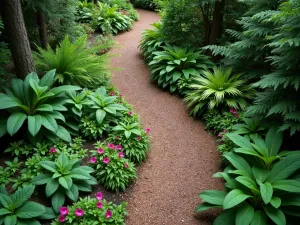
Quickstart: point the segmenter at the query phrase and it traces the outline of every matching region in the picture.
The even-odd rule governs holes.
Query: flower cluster
[[[239,116],[239,115],[236,110],[237,109],[231,108],[230,107],[229,112],[232,113],[237,119]]]

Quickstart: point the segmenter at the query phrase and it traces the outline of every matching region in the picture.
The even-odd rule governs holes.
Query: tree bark
[[[214,12],[213,13],[213,18],[210,35],[209,38],[209,45],[213,45],[217,44],[217,39],[221,37],[222,33],[223,17],[223,13],[225,5],[225,0],[215,0]]]
[[[98,0],[94,0],[94,4],[97,4],[98,2]]]
[[[9,42],[11,52],[14,63],[16,74],[19,78],[23,78],[29,73],[35,71],[35,67],[33,59],[29,41],[25,25],[21,5],[20,0],[0,0],[0,8],[2,17],[7,34]]]
[[[38,11],[36,15],[37,19],[37,23],[39,31],[40,40],[42,48],[46,49],[48,44],[47,27],[45,19],[45,16],[43,12],[39,11]]]

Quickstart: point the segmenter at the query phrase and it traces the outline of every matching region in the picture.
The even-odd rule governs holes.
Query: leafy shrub
[[[112,202],[108,202],[101,197],[103,193],[97,193],[96,198],[92,198],[88,197],[81,199],[68,208],[66,207],[63,208],[62,213],[57,220],[51,223],[51,225],[70,224],[74,225],[85,224],[95,224],[118,225],[125,225],[124,217],[128,214],[126,210],[127,203],[125,202],[118,205],[113,204]],[[78,211],[79,213],[83,212],[83,216],[79,216]]]
[[[71,142],[71,137],[67,130],[61,125],[59,125],[58,121],[65,121],[64,116],[59,112],[67,110],[64,106],[65,97],[61,95],[66,91],[78,90],[81,88],[74,86],[66,85],[54,88],[50,88],[54,81],[55,74],[55,70],[51,70],[45,75],[40,80],[35,73],[28,74],[24,81],[19,79],[12,79],[12,88],[6,88],[6,94],[0,92],[0,101],[1,99],[0,109],[6,109],[9,113],[9,117],[1,122],[0,136],[3,136],[7,132],[12,136],[17,133],[20,129],[26,125],[28,127],[25,131],[30,139],[34,141],[38,140],[45,136],[53,141],[56,136],[66,141]],[[27,120],[27,124],[23,123]]]
[[[118,12],[118,7],[111,7],[107,4],[103,3],[99,3],[97,8],[94,10],[92,20],[92,25],[94,29],[101,32],[106,35],[109,34],[116,34],[121,31],[125,31],[131,29],[133,22],[134,21],[127,16],[120,12]]]
[[[97,49],[97,54],[101,55],[108,52],[116,43],[112,35],[102,36],[104,35],[98,35],[95,40],[94,44],[100,47],[100,48]]]
[[[82,1],[77,1],[76,12],[76,20],[79,22],[83,23],[87,23],[91,22],[94,8],[95,6],[93,2],[89,2],[86,0]]]
[[[35,187],[31,185],[20,189],[19,189],[13,194],[9,196],[4,186],[0,187],[0,200],[1,202],[0,207],[1,213],[0,224],[4,224],[6,225],[10,224],[25,225],[30,225],[41,224],[36,220],[41,219],[51,219],[55,217],[54,212],[50,209],[46,208],[42,205],[38,203],[34,202],[28,200],[33,193]]]
[[[54,52],[49,45],[46,50],[39,47],[39,52],[35,53],[34,56],[37,68],[40,73],[53,69],[56,69],[56,75],[55,79],[58,84],[72,84],[84,87],[91,88],[97,87],[103,85],[107,84],[107,77],[110,73],[109,69],[107,68],[109,56],[106,54],[99,56],[93,54],[100,47],[98,46],[92,47],[88,45],[87,37],[83,36],[81,37],[73,43],[69,39],[67,35]]]
[[[146,9],[151,10],[155,10],[157,8],[157,4],[153,1],[155,0],[134,0],[134,5],[138,8]]]
[[[5,43],[0,41],[0,88],[1,88],[7,84],[5,83],[7,79],[8,78],[13,75],[9,73],[3,68],[9,63],[10,59],[10,55],[11,57],[10,51],[8,47],[8,44]],[[0,35],[1,33],[1,25],[0,27]]]
[[[137,21],[139,19],[139,15],[130,2],[126,0],[106,0],[102,2],[104,2],[108,4],[112,7],[118,7],[119,11],[128,16],[135,21]]]
[[[169,87],[171,92],[175,92],[177,89],[177,83],[180,78],[184,76],[187,80],[191,75],[199,75],[202,71],[208,67],[212,66],[212,62],[208,58],[208,57],[202,54],[198,51],[184,47],[182,48],[175,46],[165,46],[163,51],[159,51],[152,53],[155,55],[153,59],[149,64],[151,71],[151,80],[158,80],[158,85],[163,88]]]
[[[76,202],[79,196],[79,191],[88,192],[92,192],[91,185],[97,184],[96,180],[89,174],[94,171],[91,167],[85,166],[80,166],[82,160],[70,160],[64,153],[59,156],[55,162],[51,161],[43,161],[39,164],[47,171],[40,174],[32,180],[33,184],[38,185],[45,185],[45,189],[47,197],[51,197],[52,206],[55,211],[59,213],[59,208],[64,205],[66,196],[73,201]]]
[[[162,46],[165,46],[165,41],[166,41],[165,37],[162,32],[162,24],[161,22],[157,22],[157,23],[150,24],[155,28],[153,29],[148,29],[143,31],[142,34],[142,38],[140,42],[139,48],[140,48],[145,58],[146,62],[148,62],[152,60],[154,56],[153,53],[153,52],[157,51],[161,51],[163,50]]]
[[[82,118],[80,124],[79,123],[79,128],[80,134],[81,134],[85,137],[86,137],[90,140],[91,140],[103,137],[104,132],[109,132],[111,128],[109,122],[105,121],[101,124],[100,124],[96,121],[94,119],[90,119],[90,118],[86,116],[87,117]]]
[[[276,131],[276,129],[270,129],[264,141],[260,136],[252,137],[250,140],[237,134],[231,134],[227,135],[238,147],[233,149],[234,153],[226,153],[225,157],[232,164],[223,172],[217,173],[213,176],[223,178],[226,182],[226,187],[225,191],[221,191],[211,190],[200,193],[200,197],[205,201],[197,207],[196,211],[204,211],[211,208],[223,208],[225,211],[215,220],[214,224],[218,225],[224,224],[224,220],[229,224],[255,224],[266,225],[272,222],[279,225],[286,224],[286,215],[297,215],[297,208],[299,204],[296,199],[299,198],[299,180],[298,180],[300,164],[299,165],[300,155],[299,151],[292,152],[288,151],[280,153],[279,152],[282,141],[282,133]]]
[[[104,185],[106,188],[114,191],[125,190],[126,186],[128,186],[136,177],[136,170],[133,163],[128,160],[129,159],[124,158],[124,153],[118,150],[122,150],[122,145],[115,145],[111,143],[107,144],[107,146],[98,142],[95,146],[99,149],[92,151],[92,157],[89,162],[95,167],[95,175],[99,183]]]
[[[94,30],[89,24],[85,23],[79,23],[76,25],[76,29],[75,33],[77,38],[79,38],[85,35],[86,35],[90,38],[95,31]]]
[[[247,105],[247,99],[251,99],[253,97],[254,91],[241,77],[240,74],[233,74],[230,68],[226,69],[214,67],[213,72],[209,70],[203,71],[202,76],[196,77],[191,85],[189,87],[194,90],[190,92],[184,100],[188,103],[188,107],[191,108],[191,114],[195,116],[204,112],[208,110],[211,110],[216,108],[221,109],[224,107],[232,107],[236,109],[244,109]]]
[[[106,142],[111,143],[116,143],[114,144],[119,145],[123,146],[121,151],[125,154],[125,157],[136,163],[140,163],[146,159],[146,155],[148,151],[150,146],[149,139],[146,132],[145,131],[141,131],[141,135],[137,136],[138,135],[132,135],[128,138],[126,137],[124,133],[123,134],[111,135],[106,141]]]

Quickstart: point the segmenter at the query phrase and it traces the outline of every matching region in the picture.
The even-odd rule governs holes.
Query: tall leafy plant
[[[233,152],[225,154],[226,159],[232,164],[222,172],[218,173],[213,176],[223,178],[226,182],[224,191],[211,190],[200,193],[200,197],[205,201],[197,207],[196,211],[204,211],[211,208],[223,208],[224,210],[214,223],[216,225],[224,224],[224,221],[229,224],[244,225],[254,224],[265,225],[272,223],[279,225],[283,225],[287,224],[288,215],[299,216],[297,209],[300,205],[298,200],[300,196],[299,190],[300,184],[299,177],[300,161],[300,155],[299,151],[292,152],[286,151],[279,154],[283,135],[275,129],[270,129],[264,141],[260,136],[253,137],[249,140],[248,138],[235,134],[231,134],[227,136],[239,147],[233,149]]]
[[[51,70],[40,79],[38,77],[35,73],[32,73],[27,76],[24,81],[20,79],[12,79],[12,88],[6,88],[4,93],[0,93],[0,110],[6,110],[8,117],[2,120],[1,119],[0,133],[2,137],[7,132],[12,136],[16,134],[21,128],[27,126],[24,130],[27,131],[28,137],[32,139],[34,138],[39,139],[43,136],[53,139],[56,135],[66,141],[71,141],[70,135],[64,126],[60,125],[58,121],[65,121],[65,119],[61,112],[66,110],[65,103],[65,98],[63,94],[66,91],[78,90],[81,88],[76,86],[65,85],[58,87],[50,88],[54,81],[55,74],[55,70]]]

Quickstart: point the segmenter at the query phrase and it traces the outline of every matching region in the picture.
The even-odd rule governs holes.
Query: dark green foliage
[[[11,57],[10,51],[8,47],[8,44],[5,43],[0,41],[0,88],[2,88],[7,85],[6,83],[10,76],[12,76],[13,75],[9,73],[3,68],[9,63],[10,59],[10,55]],[[0,35],[1,33],[1,27],[0,29]]]
[[[31,185],[20,189],[18,189],[13,195],[9,195],[6,190],[2,185],[0,188],[0,202],[1,200],[0,209],[1,213],[0,220],[0,224],[10,225],[14,224],[21,225],[35,225],[40,224],[37,219],[53,219],[55,216],[54,212],[50,209],[46,208],[42,205],[38,203],[34,202],[28,200],[34,192],[35,187]]]
[[[58,137],[69,142],[71,141],[71,137],[69,133],[62,124],[61,121],[65,122],[65,119],[61,112],[67,110],[64,106],[65,100],[64,92],[70,90],[70,91],[82,89],[80,87],[67,85],[51,88],[54,81],[55,74],[55,70],[51,70],[45,75],[40,80],[35,73],[28,74],[24,81],[19,79],[12,79],[12,88],[6,88],[6,94],[0,93],[1,104],[0,105],[0,109],[4,110],[8,112],[8,117],[1,121],[0,132],[0,136],[3,136],[6,132],[13,136],[23,127],[23,132],[27,133],[28,138],[32,141],[35,142],[43,137],[46,137],[53,141]]]
[[[184,77],[187,79],[193,75],[196,76],[200,74],[203,70],[212,66],[213,64],[206,55],[204,55],[198,50],[186,47],[170,46],[164,46],[162,51],[157,51],[153,53],[154,56],[152,61],[149,62],[151,73],[151,79],[157,81],[159,86],[163,88],[169,88],[172,93],[177,90],[177,83],[180,78]]]
[[[66,222],[62,223],[68,225],[80,224],[93,225],[91,224],[121,225],[125,225],[125,219],[124,217],[128,214],[126,210],[127,202],[120,203],[122,204],[117,205],[111,202],[104,200],[99,200],[95,198],[87,197],[82,199],[81,199],[68,208],[70,212],[64,217]],[[81,209],[84,211],[84,215],[81,218],[75,215],[75,209]],[[58,219],[51,223],[51,225],[60,225],[62,224]],[[105,214],[110,211],[112,214],[111,218],[106,218]]]
[[[137,21],[139,19],[139,15],[130,2],[131,1],[125,0],[104,0],[102,1],[108,4],[112,7],[118,7],[119,11],[123,13],[123,14],[128,16],[135,21]]]
[[[39,163],[45,170],[45,172],[40,174],[32,180],[33,184],[38,185],[45,185],[45,190],[47,197],[51,197],[52,206],[55,212],[59,213],[59,208],[64,205],[66,196],[71,200],[75,202],[79,199],[79,191],[88,192],[92,192],[91,185],[97,184],[96,180],[89,174],[94,171],[91,167],[85,166],[81,166],[81,160],[76,159],[70,160],[68,156],[63,153],[54,161],[43,161]]]
[[[67,35],[65,38],[54,51],[49,45],[47,49],[38,48],[39,52],[34,54],[37,69],[41,73],[52,69],[56,69],[56,74],[55,79],[57,84],[73,84],[78,85],[83,87],[92,88],[98,87],[102,85],[106,85],[110,72],[107,66],[108,66],[109,56],[105,54],[97,56],[98,55],[93,54],[98,51],[101,46],[97,46],[97,45],[93,47],[89,46],[86,35],[81,37],[73,43],[70,40]]]
[[[155,10],[157,7],[157,5],[154,0],[134,0],[134,5],[138,8],[146,9],[151,10]]]
[[[254,136],[250,139],[236,134],[230,134],[226,135],[239,147],[234,148],[232,152],[224,154],[226,158],[231,164],[222,172],[216,173],[214,177],[223,178],[226,182],[226,187],[224,191],[209,190],[202,192],[199,196],[205,201],[197,207],[196,211],[204,211],[211,208],[223,208],[224,210],[214,223],[216,225],[221,225],[225,220],[230,224],[241,225],[252,224],[267,225],[273,223],[279,225],[283,225],[287,224],[288,215],[292,215],[299,216],[299,211],[297,211],[300,205],[298,200],[299,196],[299,187],[300,183],[298,179],[300,164],[299,165],[300,155],[299,151],[293,152],[287,151],[283,153],[279,153],[282,141],[282,133],[278,132],[274,129],[270,129],[265,139],[263,139],[259,136]]]

